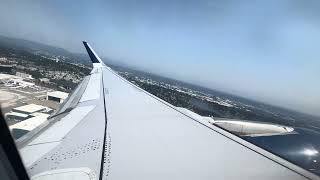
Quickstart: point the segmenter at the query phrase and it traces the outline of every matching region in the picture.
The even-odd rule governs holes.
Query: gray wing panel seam
[[[102,83],[102,92],[103,96],[102,96],[104,104],[104,108],[105,120],[105,126],[104,133],[103,144],[102,148],[103,147],[100,166],[100,171],[99,180],[103,180],[103,174],[105,157],[104,158],[105,154],[105,148],[106,150],[105,146],[107,133],[107,112],[106,107],[105,90],[103,78],[103,72],[102,74],[102,79],[101,77]]]

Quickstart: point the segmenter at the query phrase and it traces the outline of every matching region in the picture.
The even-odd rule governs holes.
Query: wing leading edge
[[[176,107],[152,95],[129,82],[104,64],[87,42],[83,43],[94,66],[91,73],[77,89],[70,96],[62,108],[69,110],[54,116],[49,120],[48,125],[40,130],[33,136],[23,142],[20,149],[29,174],[35,179],[39,178],[54,177],[60,178],[67,174],[71,177],[81,177],[91,179],[137,179],[141,180],[148,179],[238,179],[318,179],[316,176],[237,137],[217,127],[203,122],[181,111]]]

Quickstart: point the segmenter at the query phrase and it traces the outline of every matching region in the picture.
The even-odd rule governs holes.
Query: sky
[[[270,0],[266,1],[254,0],[128,0],[76,0],[72,1],[58,0],[51,1],[43,0],[22,1],[14,0],[0,0],[0,35],[25,39],[61,47],[72,52],[86,53],[80,41],[87,40],[100,56],[137,69],[233,94],[307,113],[320,116],[320,1],[314,0],[305,1],[295,0]]]

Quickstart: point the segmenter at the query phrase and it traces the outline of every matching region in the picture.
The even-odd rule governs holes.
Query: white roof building
[[[39,105],[34,104],[30,104],[28,105],[22,106],[14,108],[13,107],[12,111],[15,112],[27,114],[31,114],[37,112],[46,111],[47,109],[47,107]]]
[[[49,116],[48,114],[40,113],[38,113],[38,115],[34,117],[32,117],[23,121],[10,126],[10,130],[15,129],[21,129],[30,131],[34,129],[46,121]]]
[[[39,79],[41,82],[48,83],[50,82],[50,79],[46,78],[41,78]]]
[[[20,79],[12,79],[12,81],[11,79],[12,83],[18,85],[20,87],[26,87],[32,86],[36,85],[33,83],[24,81]]]
[[[16,78],[20,78],[18,77],[13,75],[0,73],[0,78],[1,80],[5,79]]]
[[[32,75],[25,73],[20,72],[16,72],[16,76],[23,78],[29,79],[33,79],[32,76]]]
[[[51,100],[56,101],[60,103],[61,103],[67,98],[69,94],[64,92],[58,91],[54,91],[52,92],[47,92],[47,100]]]
[[[29,116],[29,114],[27,114],[16,112],[8,112],[10,113],[6,113],[5,116],[5,117],[9,119],[20,120],[24,120],[28,118]]]
[[[24,81],[22,77],[6,74],[0,73],[0,80],[5,83],[5,86],[9,87],[13,87],[17,88],[22,87],[28,87],[36,85],[33,83]]]

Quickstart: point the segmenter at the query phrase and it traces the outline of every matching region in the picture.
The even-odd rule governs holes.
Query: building
[[[26,79],[33,79],[32,76],[32,75],[25,73],[20,72],[16,72],[16,76]]]
[[[14,88],[27,87],[35,86],[35,83],[31,82],[27,82],[30,80],[30,81],[33,79],[24,79],[21,77],[20,77],[13,75],[0,73],[0,81],[5,84],[5,86]]]
[[[12,73],[13,69],[13,65],[0,65],[0,72],[3,73]]]
[[[26,114],[32,114],[38,112],[45,112],[47,111],[47,107],[39,105],[33,104],[28,104],[30,105],[26,105],[18,107],[12,109],[12,112],[14,112]]]
[[[15,88],[24,87],[30,87],[35,85],[34,83],[25,81],[21,79],[12,79],[8,81],[8,85],[12,85],[12,87],[17,87]]]
[[[5,114],[5,117],[10,120],[23,121],[29,118],[35,117],[41,115],[46,114],[48,115],[53,112],[53,111],[54,110],[44,106],[34,104],[31,104],[23,106],[13,108],[11,112]]]
[[[7,58],[5,57],[0,57],[0,61],[7,61]]]
[[[40,82],[46,83],[50,83],[50,80],[47,78],[40,78],[40,80],[39,78]]]
[[[26,119],[23,121],[17,123],[9,127],[11,131],[14,138],[14,139],[18,139],[27,133],[38,127],[42,124],[48,120],[46,119],[50,116],[47,114],[41,113],[37,113],[37,115],[30,118]]]
[[[49,116],[48,114],[40,113],[38,115],[27,119],[23,121],[10,126],[9,128],[12,129],[22,129],[30,131],[42,124],[42,123],[46,121]]]
[[[17,77],[13,75],[0,73],[0,80],[6,80],[11,79]]]
[[[22,113],[16,112],[10,112],[5,114],[6,119],[11,120],[17,120],[22,121],[27,119],[31,117],[29,116],[31,115]]]
[[[58,91],[55,91],[51,92],[47,92],[47,100],[50,100],[55,101],[61,103],[67,98],[69,94],[64,92]]]

